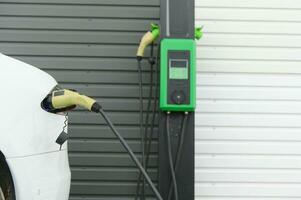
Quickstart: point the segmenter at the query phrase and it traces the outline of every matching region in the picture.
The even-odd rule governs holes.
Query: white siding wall
[[[198,101],[196,119],[196,200],[251,200],[289,200],[301,198],[301,0],[196,0],[196,25],[204,25],[205,34],[198,47]]]

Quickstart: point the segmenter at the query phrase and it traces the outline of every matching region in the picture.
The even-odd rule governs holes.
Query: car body
[[[4,155],[14,182],[14,188],[16,200],[67,200],[69,195],[71,174],[68,161],[67,142],[61,147],[54,142],[63,130],[64,125],[67,119],[64,115],[50,113],[42,109],[41,104],[43,100],[57,84],[54,78],[42,71],[30,65],[10,57],[0,54],[0,76],[1,106],[0,119],[1,123],[0,130],[0,152]]]

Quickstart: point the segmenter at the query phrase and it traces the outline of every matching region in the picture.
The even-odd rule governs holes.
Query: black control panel
[[[171,50],[173,51],[168,51],[168,72],[167,76],[168,84],[167,88],[168,90],[167,95],[168,93],[168,104],[175,104],[179,105],[184,104],[190,104],[190,51],[179,51]]]

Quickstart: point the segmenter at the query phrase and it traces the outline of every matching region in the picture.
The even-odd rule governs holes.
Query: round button
[[[183,104],[185,102],[186,98],[186,95],[185,94],[182,90],[178,91],[180,90],[176,90],[172,93],[171,98],[173,103],[178,104]]]

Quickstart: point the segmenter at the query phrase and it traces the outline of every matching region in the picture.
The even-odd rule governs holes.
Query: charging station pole
[[[160,44],[161,48],[160,85],[160,103],[159,126],[159,189],[163,199],[168,200],[168,195],[172,178],[171,177],[168,154],[166,145],[167,141],[166,127],[167,111],[171,111],[169,128],[170,132],[171,148],[174,161],[175,159],[181,132],[181,125],[183,121],[184,112],[189,112],[187,120],[184,140],[181,157],[176,174],[179,200],[194,200],[194,120],[195,116],[194,112],[196,97],[195,73],[196,69],[195,60],[195,45],[193,42],[195,39],[195,29],[194,0],[161,0],[160,23]]]

